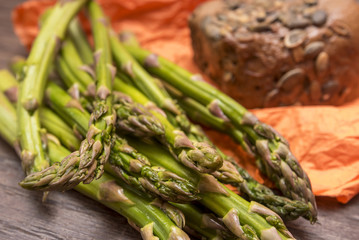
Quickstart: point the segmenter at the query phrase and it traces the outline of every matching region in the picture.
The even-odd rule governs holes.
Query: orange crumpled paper
[[[359,192],[359,100],[340,107],[326,106],[304,107],[288,107],[254,110],[253,111],[262,121],[271,125],[284,135],[290,143],[292,151],[310,177],[315,195],[336,197],[339,202],[346,203]],[[191,48],[189,32],[187,25],[187,19],[192,10],[204,0],[134,0],[130,1],[98,0],[111,21],[113,29],[117,32],[130,29],[136,34],[142,46],[175,62],[179,65],[193,72],[199,72],[192,59],[193,52]],[[14,29],[23,44],[29,49],[38,31],[38,16],[56,1],[32,0],[19,5],[13,12]],[[224,148],[225,152],[232,155],[242,154],[238,147],[225,141],[226,137],[209,130],[208,133],[219,146]],[[241,164],[255,177],[260,181],[264,181],[253,165],[247,161],[240,159]]]

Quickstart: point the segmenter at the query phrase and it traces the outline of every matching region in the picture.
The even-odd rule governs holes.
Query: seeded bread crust
[[[296,105],[311,105],[324,104],[339,105],[352,100],[359,96],[359,5],[353,0],[235,0],[220,1],[205,2],[195,10],[189,19],[195,61],[204,73],[210,76],[218,85],[220,89],[227,93],[248,108],[254,108]]]

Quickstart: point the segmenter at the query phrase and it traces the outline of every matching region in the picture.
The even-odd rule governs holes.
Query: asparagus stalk
[[[81,27],[80,22],[75,18],[70,23],[68,31],[69,37],[75,46],[79,53],[82,61],[87,65],[89,65],[93,64],[93,57],[91,47],[89,44],[85,33]]]
[[[56,47],[64,36],[67,27],[70,21],[73,17],[86,2],[86,0],[78,0],[65,3],[57,3],[52,13],[42,27],[34,43],[24,69],[24,74],[20,91],[18,105],[18,132],[20,140],[22,164],[26,174],[39,171],[49,166],[48,160],[46,159],[41,139],[41,130],[39,120],[39,113],[38,108],[41,104],[43,96],[44,89],[50,66],[54,58]]]
[[[145,66],[148,71],[157,76],[180,91],[185,95],[197,101],[201,104],[207,107],[211,114],[222,119],[226,124],[228,132],[235,128],[238,133],[242,133],[238,137],[241,141],[242,145],[246,145],[245,150],[252,152],[252,150],[257,158],[256,163],[260,170],[270,178],[282,192],[286,196],[294,200],[299,200],[304,202],[309,205],[310,213],[307,217],[313,222],[316,222],[317,212],[315,198],[311,190],[311,185],[308,177],[301,167],[298,161],[290,151],[287,141],[276,131],[271,127],[261,122],[241,105],[223,93],[207,83],[200,81],[200,77],[192,74],[165,59],[140,48],[132,46],[125,47],[139,62]]]
[[[18,145],[16,134],[16,113],[14,108],[10,101],[7,98],[3,93],[4,92],[0,92],[0,122],[1,120],[0,128],[0,132],[2,137],[11,145],[17,149]]]
[[[170,239],[189,239],[187,235],[180,229],[163,213],[159,207],[151,204],[151,200],[132,190],[127,185],[105,173],[101,179],[94,181],[89,184],[80,184],[75,187],[75,190],[101,203],[119,213],[125,217],[132,223],[139,228],[143,239],[157,239],[154,235],[163,240]],[[0,135],[10,144],[16,146],[17,139],[16,136],[16,116],[15,109],[4,95],[0,92]],[[67,149],[63,147],[53,138],[48,138],[49,157],[52,164],[57,164],[70,153]]]
[[[98,4],[94,1],[90,1],[88,5],[88,10],[93,31],[95,50],[95,56],[96,60],[95,65],[96,81],[96,94],[94,104],[94,110],[90,118],[89,125],[89,129],[86,135],[87,144],[82,144],[80,150],[81,151],[86,151],[92,154],[93,158],[98,158],[95,162],[95,170],[86,181],[87,182],[91,181],[94,177],[99,178],[102,174],[104,170],[104,165],[107,161],[109,157],[112,145],[112,133],[114,132],[116,116],[112,108],[112,82],[115,69],[112,65],[110,43],[108,37],[108,25],[107,20]]]
[[[181,108],[171,97],[163,87],[161,87],[162,83],[159,79],[154,78],[141,68],[137,62],[128,54],[122,45],[121,42],[126,42],[126,46],[127,45],[139,46],[137,39],[133,33],[129,31],[122,31],[119,36],[121,43],[117,40],[115,36],[113,36],[112,42],[115,59],[119,65],[128,64],[134,62],[135,66],[135,73],[126,75],[125,71],[119,71],[118,75],[120,79],[124,81],[128,84],[138,88],[146,97],[152,101],[165,112],[168,120],[173,126],[180,129],[188,136],[191,132],[192,125],[187,117],[185,112]],[[159,96],[161,100],[156,99]],[[128,70],[126,67],[124,70]],[[172,107],[170,109],[168,105]],[[146,87],[149,86],[150,88]]]
[[[91,99],[95,97],[95,89],[96,87],[93,78],[95,74],[94,72],[91,72],[92,76],[91,76],[85,71],[91,68],[84,64],[80,56],[77,52],[76,48],[73,42],[67,37],[62,45],[60,56],[58,59],[58,68],[61,78],[65,81],[69,81],[66,85],[77,83],[82,92]]]

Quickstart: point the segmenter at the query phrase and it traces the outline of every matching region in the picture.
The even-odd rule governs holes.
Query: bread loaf
[[[204,73],[208,75],[218,84],[219,88],[248,108],[255,108],[294,105],[305,105],[328,104],[339,105],[354,99],[359,96],[359,4],[352,0],[228,0],[220,1],[205,2],[195,10],[189,19],[195,61]]]

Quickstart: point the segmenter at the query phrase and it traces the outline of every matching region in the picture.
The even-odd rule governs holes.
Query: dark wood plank
[[[140,239],[140,235],[128,225],[125,218],[92,200],[85,197],[74,191],[63,193],[51,193],[45,203],[41,202],[41,193],[32,192],[21,189],[17,184],[24,176],[17,157],[11,148],[2,139],[0,141],[0,239],[12,239],[16,240],[27,239],[107,239],[111,238],[120,239]],[[298,220],[288,224],[289,228],[297,239],[319,239],[332,240],[359,239],[359,197],[357,197],[344,206],[329,198],[318,198],[319,216],[320,224],[310,225],[306,220]],[[17,0],[0,0],[0,54],[0,67],[4,68],[13,55],[24,55],[25,51],[13,33],[11,22],[11,10],[14,6],[23,1]]]

